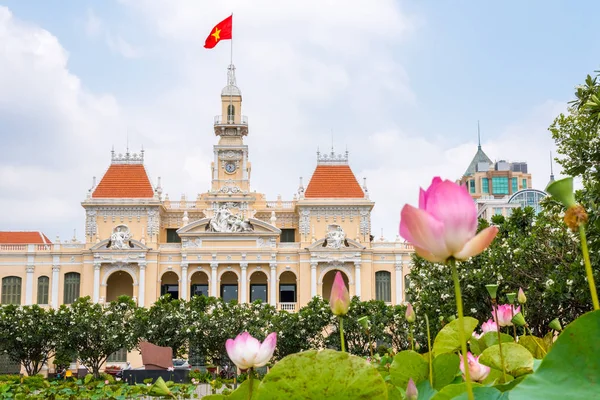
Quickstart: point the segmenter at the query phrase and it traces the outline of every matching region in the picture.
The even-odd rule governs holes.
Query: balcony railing
[[[241,118],[238,116],[228,116],[224,119],[222,115],[218,115],[214,117],[214,125],[228,124],[237,125],[248,125],[248,117],[244,115],[241,116]],[[239,119],[239,122],[236,122],[236,119]]]
[[[176,201],[173,200],[169,202],[171,203],[167,205],[166,204],[166,208],[173,209],[185,209],[196,208],[196,201]]]
[[[26,251],[27,249],[27,245],[25,244],[0,244],[0,251]]]
[[[298,242],[280,242],[278,246],[279,248],[284,249],[299,249],[300,247],[300,243]]]
[[[60,243],[52,244],[0,244],[0,252],[44,252],[57,251],[60,249],[80,249],[85,248],[85,243]]]
[[[296,310],[296,305],[297,303],[293,302],[295,303],[278,303],[279,307],[279,310],[295,312]]]
[[[271,208],[290,209],[294,209],[295,205],[295,201],[267,201],[267,208]]]

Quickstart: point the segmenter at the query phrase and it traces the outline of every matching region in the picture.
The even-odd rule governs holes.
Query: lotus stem
[[[473,390],[469,372],[468,363],[466,339],[464,329],[464,320],[462,299],[461,294],[460,283],[457,270],[456,261],[454,258],[450,258],[448,261],[452,269],[452,274],[454,285],[459,324],[459,330],[458,328],[460,342],[462,351],[465,374],[465,380],[469,400],[474,400]]]
[[[426,325],[427,329],[428,350],[429,360],[429,378],[431,387],[433,387],[433,362],[432,355],[431,340],[430,329],[429,320],[427,314],[425,314]]]
[[[341,342],[341,351],[344,352],[346,351],[345,346],[344,336],[343,331],[343,316],[340,315],[339,317],[338,315],[339,321],[340,338]]]
[[[504,359],[502,351],[502,347],[501,330],[499,326],[498,327],[497,333],[498,339],[499,351],[500,355],[500,359],[502,366],[503,378],[503,382],[506,383],[506,370],[504,362]],[[494,313],[494,315],[497,325],[499,322],[497,311],[497,303],[495,298],[494,299],[493,297],[492,302]]]
[[[252,398],[253,387],[254,369],[252,366],[248,371],[249,389],[248,400],[251,400]]]
[[[582,252],[583,254],[586,271],[587,278],[589,286],[593,304],[594,310],[600,309],[593,273],[590,260],[589,255],[585,230],[583,223],[579,227],[579,231],[581,239]]]

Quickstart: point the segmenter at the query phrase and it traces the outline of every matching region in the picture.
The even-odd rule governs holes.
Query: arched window
[[[79,298],[80,294],[80,274],[75,272],[65,273],[64,282],[64,291],[63,304],[70,304]]]
[[[21,304],[21,278],[14,276],[10,276],[2,278],[2,283],[1,304]]]
[[[390,272],[386,271],[379,271],[375,273],[376,287],[376,299],[381,300],[385,302],[391,302],[391,276]]]
[[[234,122],[235,114],[235,108],[231,103],[227,108],[227,117],[228,123],[232,123]]]
[[[45,305],[48,304],[49,292],[49,278],[46,276],[41,276],[38,278],[37,295],[37,304]]]

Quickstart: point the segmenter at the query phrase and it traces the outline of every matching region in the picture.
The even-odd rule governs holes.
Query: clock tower
[[[251,167],[248,158],[248,146],[244,144],[243,138],[248,134],[248,124],[247,117],[241,114],[242,97],[241,92],[236,83],[235,67],[232,63],[228,68],[227,77],[227,84],[221,92],[221,114],[216,116],[214,120],[214,132],[219,138],[218,144],[214,145],[214,160],[211,165],[212,171],[212,182],[210,194],[220,203],[247,204],[250,190],[250,173]]]

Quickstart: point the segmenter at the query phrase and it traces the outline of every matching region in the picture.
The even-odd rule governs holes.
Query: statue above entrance
[[[250,221],[246,220],[240,215],[236,215],[231,212],[227,206],[223,206],[216,211],[214,216],[210,220],[206,228],[207,231],[214,232],[225,232],[229,233],[250,232],[254,231],[254,228]]]
[[[133,248],[133,246],[130,241],[131,237],[130,231],[128,227],[124,225],[120,225],[115,227],[108,243],[107,244],[107,248],[118,250],[121,250]]]
[[[323,243],[323,247],[338,249],[342,247],[349,247],[348,242],[346,238],[346,235],[341,226],[336,224],[328,224],[328,230],[327,235]]]

